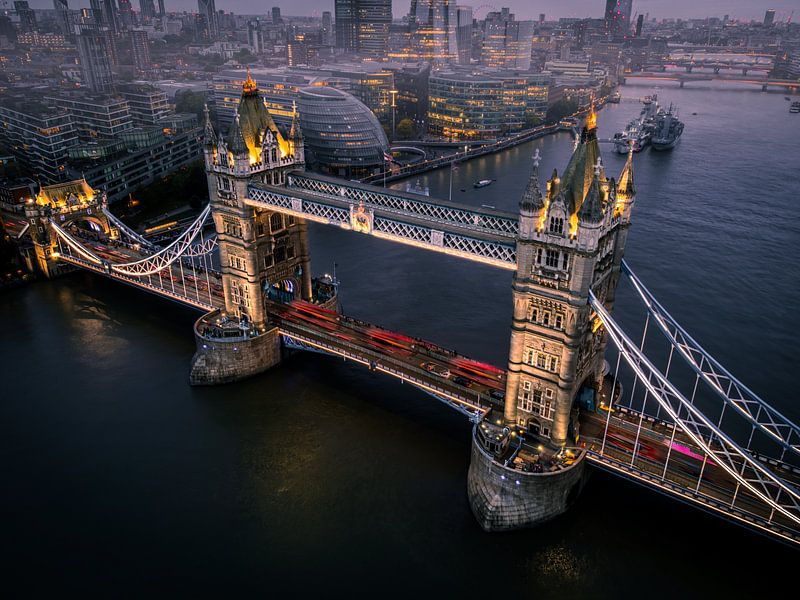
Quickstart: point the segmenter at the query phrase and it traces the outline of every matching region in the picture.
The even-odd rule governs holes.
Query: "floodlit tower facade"
[[[265,297],[284,301],[296,299],[310,300],[312,292],[306,222],[301,219],[268,210],[255,209],[245,203],[248,183],[255,182],[276,186],[284,186],[288,171],[304,167],[304,144],[296,111],[289,134],[285,137],[278,129],[259,94],[256,84],[249,74],[243,88],[241,101],[228,137],[224,139],[216,133],[206,112],[204,152],[209,192],[218,238],[226,311],[261,327],[266,321]]]
[[[596,132],[595,118],[592,112],[583,130],[580,141],[562,176],[554,171],[543,194],[540,188],[537,159],[520,205],[520,221],[517,251],[518,268],[513,281],[513,318],[504,414],[506,423],[522,427],[563,448],[576,433],[570,426],[572,409],[577,395],[583,386],[600,389],[603,376],[604,330],[587,303],[590,291],[611,309],[619,274],[635,195],[631,154],[617,182],[607,177],[602,164]]]

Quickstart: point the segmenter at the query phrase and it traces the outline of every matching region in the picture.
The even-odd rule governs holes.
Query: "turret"
[[[297,162],[304,163],[304,143],[301,128],[299,121],[299,115],[297,109],[296,102],[293,101],[293,113],[291,126],[289,135],[289,139],[291,148],[291,153]]]
[[[207,104],[204,104],[204,145],[209,148],[215,146],[217,139],[213,126],[211,122],[209,109]]]
[[[239,114],[235,115],[234,123],[231,130],[229,144],[229,151],[233,154],[234,168],[246,170],[249,166],[251,162],[250,157],[250,153],[242,132]]]
[[[578,220],[578,231],[577,233],[579,244],[585,248],[592,249],[596,247],[599,240],[599,232],[604,220],[605,214],[603,209],[604,199],[604,193],[601,186],[600,179],[600,161],[595,166],[594,176],[585,197],[577,214]]]
[[[631,144],[626,162],[620,174],[616,188],[614,214],[615,217],[619,217],[625,222],[630,222],[630,218],[631,210],[635,200],[636,192],[634,183],[633,162],[633,147]]]
[[[519,233],[519,239],[530,239],[537,228],[540,215],[545,206],[544,199],[541,192],[538,175],[540,156],[538,147],[533,157],[533,165],[530,178],[520,202]]]

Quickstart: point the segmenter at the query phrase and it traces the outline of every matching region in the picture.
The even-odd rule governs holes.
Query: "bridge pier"
[[[190,378],[190,385],[214,385],[234,382],[259,374],[280,363],[281,357],[281,339],[277,328],[257,327],[217,310],[206,314],[197,321],[194,328],[197,350],[192,359]]]
[[[499,463],[491,452],[485,448],[478,433],[479,425],[473,430],[471,458],[468,474],[467,492],[471,510],[481,526],[487,532],[511,530],[535,526],[550,520],[567,511],[579,496],[584,484],[585,452],[578,450],[571,464],[557,466],[555,471],[525,472]]]

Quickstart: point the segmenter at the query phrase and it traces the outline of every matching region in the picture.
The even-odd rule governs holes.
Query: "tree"
[[[186,90],[176,94],[176,112],[181,113],[193,113],[197,115],[200,123],[202,123],[204,118],[204,108],[206,100],[206,94],[202,92],[198,92]]]
[[[547,123],[556,123],[565,117],[574,113],[578,110],[578,103],[576,99],[571,99],[563,98],[548,108],[546,118]]]
[[[411,138],[414,134],[415,128],[414,124],[412,120],[408,118],[403,118],[397,125],[396,129],[397,137],[400,139],[407,139]]]

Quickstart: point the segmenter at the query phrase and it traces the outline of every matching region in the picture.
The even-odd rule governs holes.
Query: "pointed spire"
[[[213,146],[216,141],[216,135],[213,126],[211,122],[209,110],[207,104],[204,104],[204,143],[208,146]]]
[[[243,84],[243,93],[250,93],[257,92],[257,85],[255,81],[251,76],[250,68],[247,66],[247,78]]]
[[[617,197],[624,196],[625,199],[633,198],[636,194],[634,182],[633,163],[633,143],[629,147],[628,157],[625,164],[620,174],[617,184]]]
[[[292,120],[289,137],[292,141],[297,142],[302,140],[302,133],[299,121],[299,115],[297,109],[296,101],[293,100],[292,106],[293,108]]]
[[[235,155],[242,154],[240,153],[248,154],[248,148],[243,135],[240,123],[240,118],[238,112],[235,115],[235,119],[230,138],[229,149]]]
[[[529,180],[520,203],[520,209],[522,213],[526,213],[532,215],[544,207],[544,200],[541,191],[539,181],[539,169],[540,155],[538,147],[533,156],[533,166]]]
[[[600,167],[599,162],[595,166],[595,173],[586,195],[578,213],[578,220],[583,223],[596,224],[602,222],[603,218],[603,199],[600,184]]]

